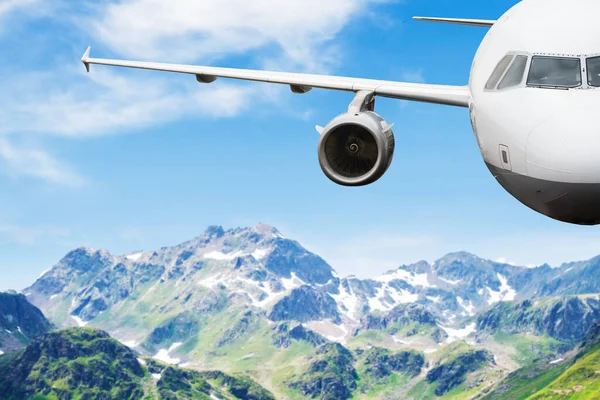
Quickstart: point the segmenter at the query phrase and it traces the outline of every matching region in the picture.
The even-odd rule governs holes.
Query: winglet
[[[322,135],[325,129],[325,128],[318,125],[314,128],[316,128],[316,131],[320,134],[318,135]]]
[[[90,47],[89,45],[81,60],[83,63],[88,73],[90,72],[90,63],[88,62],[91,49],[91,45]]]

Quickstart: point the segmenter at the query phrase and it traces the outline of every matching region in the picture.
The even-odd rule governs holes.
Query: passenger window
[[[528,59],[528,57],[523,55],[518,55],[515,59],[504,77],[498,86],[498,90],[520,85],[523,80]]]
[[[588,85],[594,87],[600,87],[600,57],[592,57],[587,59],[587,67],[588,81]]]
[[[509,65],[512,60],[513,56],[511,55],[507,55],[500,61],[495,70],[494,70],[485,87],[486,90],[493,90]]]

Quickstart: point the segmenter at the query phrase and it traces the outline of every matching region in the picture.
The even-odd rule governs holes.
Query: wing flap
[[[195,75],[202,83],[209,83],[218,78],[227,78],[251,81],[281,84],[299,87],[306,87],[355,92],[363,90],[371,91],[380,96],[408,100],[464,107],[468,107],[470,95],[467,86],[451,86],[396,82],[332,76],[266,71],[187,65],[90,58],[88,49],[81,60],[89,71],[90,64],[133,68],[158,71],[182,73]]]

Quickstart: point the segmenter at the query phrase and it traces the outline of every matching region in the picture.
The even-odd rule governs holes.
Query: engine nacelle
[[[362,186],[370,184],[381,178],[391,164],[395,147],[395,141],[391,126],[380,116],[372,111],[364,111],[357,113],[344,113],[332,120],[322,131],[318,149],[319,163],[326,176],[335,183],[345,186]]]

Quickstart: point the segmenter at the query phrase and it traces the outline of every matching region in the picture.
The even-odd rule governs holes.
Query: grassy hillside
[[[3,399],[11,400],[28,399],[113,399],[194,399],[207,400],[215,397],[230,400],[275,400],[271,393],[243,375],[228,375],[218,371],[198,372],[165,365],[149,358],[138,358],[137,354],[101,330],[90,328],[72,328],[47,334],[33,341],[23,350],[0,356],[0,393]]]
[[[565,399],[574,400],[594,400],[600,398],[600,345],[593,348],[582,356],[556,379],[546,387],[528,398],[528,400],[561,400]]]

